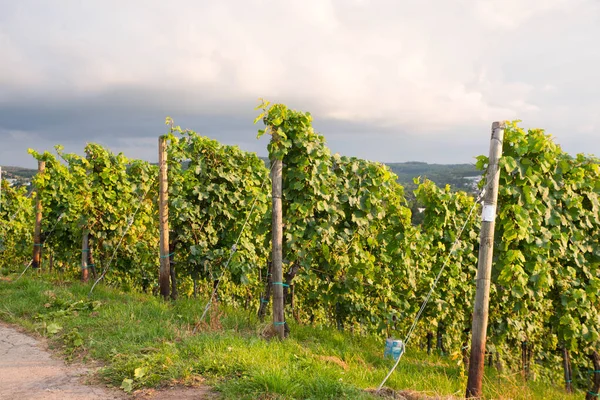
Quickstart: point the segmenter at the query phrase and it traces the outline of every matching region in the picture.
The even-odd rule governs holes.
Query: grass
[[[212,309],[210,322],[193,335],[192,330],[206,302],[200,300],[183,299],[170,303],[147,295],[121,292],[104,287],[97,287],[91,299],[87,297],[89,286],[77,283],[65,283],[41,276],[34,279],[25,277],[15,283],[0,279],[0,319],[21,326],[30,331],[50,338],[50,344],[68,359],[101,361],[104,366],[98,374],[109,384],[131,388],[154,387],[175,382],[190,385],[201,383],[211,385],[226,399],[371,399],[375,397],[363,389],[376,388],[393,364],[392,360],[382,358],[383,341],[375,337],[356,337],[330,329],[291,324],[291,337],[284,341],[265,338],[264,332],[269,330],[269,324],[257,322],[254,311],[226,309]],[[457,364],[445,357],[433,356],[411,347],[386,385],[393,389],[414,391],[424,395],[463,397],[466,380]],[[582,397],[581,393],[568,397],[560,388],[534,382],[525,382],[517,376],[500,376],[488,370],[484,384],[485,397],[489,399],[562,399]]]

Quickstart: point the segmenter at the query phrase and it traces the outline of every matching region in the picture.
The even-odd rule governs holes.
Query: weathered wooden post
[[[172,241],[169,245],[169,252],[168,256],[170,273],[170,277],[171,289],[170,296],[171,300],[177,300],[178,295],[177,286],[176,271],[175,267],[174,254],[176,243]]]
[[[36,212],[34,230],[33,256],[32,263],[32,268],[37,269],[41,268],[41,259],[42,247],[41,234],[42,212],[41,192],[41,188],[36,188]],[[42,175],[45,170],[45,161],[38,160],[38,175]]]
[[[97,277],[97,273],[94,259],[93,244],[94,236],[90,233],[88,233],[88,244],[87,261],[87,265],[88,269],[91,273],[91,275],[95,280]]]
[[[282,261],[283,263],[282,248],[283,237],[282,212],[282,160],[274,159],[272,161],[272,260],[273,310],[273,322],[275,330],[280,338],[283,339],[285,335],[285,330],[283,284]],[[275,129],[273,129],[272,140],[275,144],[279,139]]]
[[[167,140],[164,135],[159,138],[159,219],[160,241],[160,267],[159,278],[160,292],[163,298],[167,300],[170,294],[170,273],[169,238],[168,213],[168,189],[167,166]]]
[[[271,296],[272,288],[272,262],[267,262],[267,273],[266,280],[267,280],[265,289],[264,293],[260,298],[260,302],[258,314],[259,320],[263,322],[267,311]]]
[[[598,398],[598,394],[600,391],[600,355],[596,351],[592,351],[592,353],[588,355],[593,364],[594,369],[592,375],[592,389],[587,392],[585,399],[588,400],[594,400]]]
[[[484,195],[484,204],[482,212],[482,223],[480,235],[480,242],[475,303],[473,315],[471,348],[466,396],[468,398],[482,398],[482,380],[484,372],[484,363],[487,332],[491,272],[494,242],[494,235],[497,199],[500,174],[499,161],[501,157],[504,133],[504,124],[499,122],[493,122],[489,156],[489,162],[486,179],[487,189]]]
[[[567,393],[573,393],[572,380],[572,375],[570,358],[569,351],[564,343],[562,349],[563,361],[563,365],[565,384],[565,389]]]
[[[89,231],[85,230],[84,229],[82,237],[82,241],[81,270],[81,279],[83,283],[88,282],[89,278],[88,254],[89,252]]]

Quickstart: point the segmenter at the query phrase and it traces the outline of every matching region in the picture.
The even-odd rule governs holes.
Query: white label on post
[[[489,205],[485,204],[483,208],[482,213],[482,221],[485,222],[492,222],[495,220],[496,210],[496,206],[494,205]]]

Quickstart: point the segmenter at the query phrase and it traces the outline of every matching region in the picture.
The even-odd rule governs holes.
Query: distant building
[[[9,186],[21,185],[24,186],[30,186],[31,184],[31,182],[27,180],[28,181],[20,181],[19,179],[15,178],[8,178],[2,177],[2,180],[8,182]]]
[[[467,186],[471,188],[473,190],[477,190],[479,182],[480,182],[483,177],[484,176],[466,176],[468,177],[463,177],[467,182]]]

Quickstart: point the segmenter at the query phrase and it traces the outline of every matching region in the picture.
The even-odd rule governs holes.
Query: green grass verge
[[[283,342],[265,339],[263,333],[269,324],[258,323],[253,311],[223,309],[213,312],[212,320],[195,334],[191,332],[205,304],[202,300],[186,299],[168,303],[147,295],[127,293],[99,286],[91,299],[87,297],[89,285],[52,281],[50,277],[24,278],[16,282],[0,281],[0,319],[22,326],[28,330],[50,338],[50,343],[64,354],[67,359],[98,360],[104,363],[99,375],[109,384],[131,388],[152,387],[176,381],[185,384],[200,382],[213,386],[225,399],[369,399],[374,397],[363,390],[377,387],[393,363],[391,359],[382,359],[383,341],[374,337],[356,337],[327,328],[317,328],[291,324],[291,337]],[[433,396],[437,395],[463,397],[466,379],[455,362],[445,357],[430,356],[410,346],[407,353],[386,385],[393,389],[414,391]],[[582,394],[567,396],[561,388],[533,382],[525,382],[517,377],[498,376],[492,369],[486,372],[485,395],[488,399],[556,399],[581,398]]]

